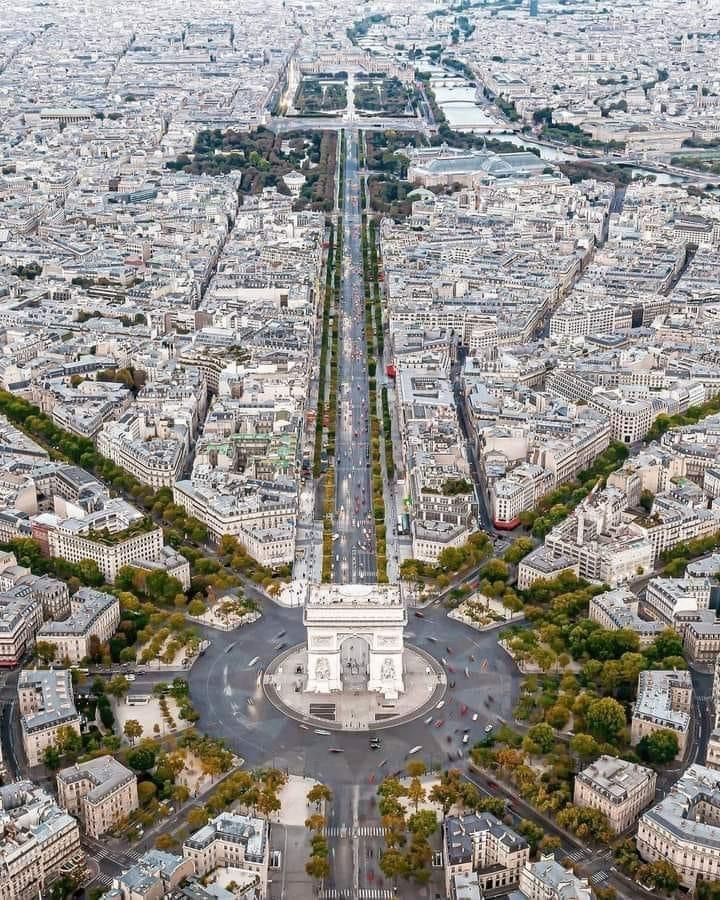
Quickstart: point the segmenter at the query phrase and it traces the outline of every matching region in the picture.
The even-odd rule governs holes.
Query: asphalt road
[[[361,216],[359,204],[358,131],[354,129],[346,131],[346,150],[343,211],[343,257],[338,352],[338,391],[335,464],[336,480],[335,532],[338,536],[333,545],[333,581],[340,583],[377,582],[377,571],[369,454],[369,393],[366,346],[361,241]]]
[[[252,766],[271,763],[295,773],[315,777],[333,786],[353,786],[371,776],[402,769],[408,749],[422,745],[420,756],[429,764],[449,763],[448,752],[456,755],[461,746],[462,728],[469,728],[470,744],[481,737],[484,725],[500,716],[510,721],[520,676],[497,643],[497,632],[476,633],[446,617],[440,610],[427,609],[422,619],[411,615],[406,636],[407,642],[420,646],[440,661],[444,656],[454,671],[448,672],[449,684],[445,705],[432,719],[444,721],[439,728],[426,725],[423,719],[382,730],[383,746],[381,753],[368,753],[367,734],[337,733],[327,736],[305,730],[276,710],[263,694],[259,674],[277,654],[282,643],[290,646],[305,640],[301,611],[266,603],[262,618],[234,633],[204,631],[213,643],[188,674],[192,702],[200,714],[199,730],[227,739],[230,746]],[[465,716],[460,715],[461,703],[469,708]],[[328,753],[330,747],[341,749],[343,753]],[[477,722],[472,722],[473,711],[478,713]]]
[[[367,733],[345,733],[319,734],[283,716],[265,697],[260,684],[260,673],[285,645],[289,646],[305,640],[301,609],[286,609],[266,601],[262,618],[236,632],[203,632],[213,642],[189,673],[191,698],[200,715],[199,730],[224,738],[249,767],[269,764],[323,781],[333,790],[333,802],[328,812],[328,841],[331,853],[332,871],[323,888],[348,898],[367,896],[365,890],[382,890],[390,895],[391,887],[382,877],[377,864],[383,844],[375,802],[377,783],[387,774],[403,771],[411,748],[420,747],[415,756],[430,766],[465,766],[466,750],[483,735],[485,726],[502,718],[511,721],[520,675],[497,643],[497,631],[477,633],[447,618],[442,609],[430,607],[419,616],[411,615],[406,636],[407,642],[419,646],[441,661],[444,656],[453,671],[447,671],[450,685],[442,709],[408,723],[372,732],[382,737],[381,750],[370,751]],[[397,897],[406,900],[434,897],[435,890],[400,883]],[[468,729],[468,745],[462,745],[463,729]]]

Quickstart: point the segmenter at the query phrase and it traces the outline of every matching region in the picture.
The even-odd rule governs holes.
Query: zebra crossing
[[[355,900],[356,896],[358,900],[393,900],[394,896],[392,890],[385,888],[362,888],[358,890],[357,895],[350,889],[333,889],[320,890],[319,896],[320,900]]]
[[[381,825],[365,825],[354,828],[344,825],[327,827],[324,832],[326,837],[354,838],[355,837],[384,837],[385,831]]]
[[[583,859],[587,854],[584,849],[579,849],[565,856],[565,861],[567,862],[576,863]]]
[[[604,870],[600,870],[589,877],[590,884],[595,885],[603,881],[607,880],[609,876]]]

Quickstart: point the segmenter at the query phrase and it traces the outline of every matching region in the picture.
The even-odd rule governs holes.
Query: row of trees
[[[122,468],[98,453],[92,440],[66,431],[58,426],[36,406],[18,396],[5,391],[0,391],[0,413],[57,456],[91,471],[98,479],[108,484],[115,490],[131,497],[134,502],[168,525],[165,534],[167,542],[177,547],[185,540],[200,544],[207,539],[207,529],[196,518],[187,515],[184,509],[172,502],[172,492],[170,488],[162,488],[156,492],[136,479]],[[61,562],[57,561],[53,564],[59,566]]]
[[[598,455],[591,466],[578,474],[575,480],[561,485],[543,497],[534,510],[521,512],[519,518],[522,525],[531,530],[536,538],[543,539],[553,527],[568,516],[572,511],[590,492],[598,483],[602,485],[611,473],[621,467],[629,454],[627,446],[614,440],[604,452]]]
[[[371,472],[372,506],[375,524],[374,528],[377,558],[377,575],[379,583],[388,581],[383,467],[380,449],[380,424],[377,412],[377,381],[376,374],[378,361],[382,366],[384,343],[382,319],[382,305],[379,284],[379,263],[375,220],[368,220],[363,212],[362,218],[361,241],[364,277],[365,322],[369,382],[368,401],[369,435]]]
[[[332,803],[332,793],[326,785],[318,783],[311,788],[307,795],[308,803],[315,805],[315,812],[305,820],[305,826],[311,831],[311,850],[309,858],[305,866],[306,873],[314,879],[320,880],[328,876],[330,872],[328,844],[324,833],[328,819],[320,812],[324,804]]]

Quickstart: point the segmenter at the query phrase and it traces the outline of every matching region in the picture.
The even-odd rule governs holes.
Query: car
[[[484,733],[488,734],[492,732],[494,727],[492,724],[489,724],[485,726]]]
[[[344,753],[344,749],[340,748],[330,747],[332,748],[328,748],[328,752],[331,753]]]
[[[445,704],[445,702],[446,701],[442,700],[436,705],[436,709],[438,709],[438,710],[443,708]]]
[[[477,721],[478,719],[478,713],[473,713],[472,717],[472,721]]]
[[[132,682],[136,680],[136,675],[133,673],[128,673],[125,677],[128,682]]]
[[[434,724],[435,729],[436,728],[440,728],[444,725],[444,720],[442,719],[438,719]]]
[[[469,740],[469,736],[467,733],[463,735],[462,742],[463,744],[467,744]]]
[[[431,715],[425,719],[425,723],[423,724],[427,725],[431,724],[433,720],[433,716]]]

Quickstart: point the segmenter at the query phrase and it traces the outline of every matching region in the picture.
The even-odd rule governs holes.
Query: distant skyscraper
[[[538,13],[538,0],[529,0],[529,12],[531,17],[537,17]]]

